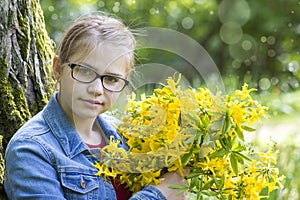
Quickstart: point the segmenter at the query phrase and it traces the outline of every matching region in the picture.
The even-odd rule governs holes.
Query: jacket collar
[[[57,139],[63,149],[68,157],[73,157],[85,150],[87,150],[87,146],[83,143],[78,133],[74,127],[70,122],[63,110],[61,108],[56,98],[56,96],[58,92],[55,92],[52,96],[50,100],[44,110],[43,115],[44,118],[46,122],[50,128],[52,132]]]
[[[75,128],[71,123],[62,109],[59,104],[56,98],[58,92],[55,92],[52,96],[50,100],[44,110],[43,115],[46,122],[50,128],[55,137],[56,137],[67,156],[71,158],[84,151],[89,148],[84,144]],[[112,117],[103,114],[98,116],[98,120],[105,134],[108,139],[112,136],[114,140],[120,140],[121,142],[119,146],[128,150],[128,147],[123,139],[118,135],[116,128],[111,124],[116,124],[117,126],[116,120]]]

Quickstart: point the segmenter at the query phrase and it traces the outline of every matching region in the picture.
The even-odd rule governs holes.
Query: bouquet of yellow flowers
[[[167,79],[167,84],[155,90],[151,96],[141,95],[141,100],[137,100],[134,93],[126,108],[126,112],[118,128],[120,135],[126,139],[129,150],[118,148],[119,143],[111,140],[109,145],[105,146],[102,150],[103,161],[95,164],[98,171],[97,175],[116,178],[134,192],[151,183],[157,184],[161,181],[159,176],[168,171],[178,171],[182,172],[184,168],[188,168],[190,172],[186,178],[189,186],[175,185],[171,188],[178,189],[182,192],[188,191],[190,199],[204,199],[208,197],[218,199],[258,199],[269,196],[270,192],[282,186],[281,182],[284,176],[279,176],[279,170],[274,166],[276,162],[275,155],[279,152],[271,150],[254,155],[249,149],[244,139],[244,131],[250,132],[256,130],[250,126],[255,122],[260,121],[260,117],[267,117],[266,112],[268,108],[261,105],[251,97],[250,93],[256,89],[249,89],[246,83],[241,90],[236,90],[234,95],[214,95],[206,88],[191,88],[183,90],[179,87],[180,75],[177,81],[171,78]]]

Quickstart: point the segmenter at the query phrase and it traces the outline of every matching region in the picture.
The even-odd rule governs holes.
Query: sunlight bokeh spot
[[[234,22],[230,22],[223,24],[220,30],[220,36],[223,42],[227,43],[228,44],[234,44],[238,42],[242,37],[243,33],[243,31],[240,25]]]
[[[171,17],[176,18],[180,15],[181,11],[179,6],[178,5],[176,1],[170,1],[167,5],[165,9],[166,9]]]
[[[150,14],[153,15],[159,14],[159,10],[154,8],[151,8],[149,11]]]
[[[249,7],[248,3],[244,0],[224,0],[221,2],[218,12],[219,10],[219,15],[220,21],[224,23],[229,22],[235,22],[241,25],[243,25],[249,20],[251,13],[250,7]]]
[[[54,6],[49,6],[48,9],[51,13],[52,12],[55,10]]]
[[[58,19],[58,15],[54,13],[54,14],[51,15],[51,19],[53,20],[57,20]]]
[[[252,44],[251,41],[247,40],[244,40],[242,43],[242,48],[247,51],[251,49],[252,48]]]
[[[261,80],[260,78],[259,84],[259,88],[262,90],[268,90],[270,88],[271,84],[270,80],[267,78],[262,78]]]
[[[255,41],[252,36],[245,34],[244,34],[242,38],[238,43],[231,45],[229,45],[229,51],[231,56],[236,59],[242,61],[246,61],[246,59],[252,59],[255,54],[257,49],[257,45]]]
[[[268,56],[271,57],[275,57],[276,55],[276,51],[273,49],[269,49],[267,53]]]
[[[136,4],[136,1],[134,0],[127,0],[125,1],[127,5],[131,5]]]
[[[273,36],[269,36],[267,39],[267,43],[270,45],[274,45],[276,41],[276,38]]]
[[[266,36],[262,36],[260,39],[261,42],[263,43],[267,42],[267,37]]]
[[[240,61],[236,60],[235,59],[232,63],[232,67],[235,69],[239,69],[240,68],[242,63]]]
[[[288,63],[288,71],[295,73],[297,73],[299,69],[299,63],[296,61],[292,61]]]
[[[183,28],[187,29],[191,29],[193,27],[194,23],[193,19],[189,17],[185,17],[182,21],[182,24]]]
[[[103,7],[105,6],[105,2],[101,1],[98,2],[98,7],[102,8]]]

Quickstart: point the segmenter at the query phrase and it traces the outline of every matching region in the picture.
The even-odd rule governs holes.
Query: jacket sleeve
[[[130,198],[130,200],[146,200],[144,199],[151,200],[167,200],[165,196],[161,193],[162,192],[155,187],[150,185],[148,186],[147,186],[140,191],[134,194],[133,197]]]
[[[58,179],[56,170],[51,160],[51,156],[47,150],[40,145],[38,141],[31,139],[27,139],[23,138],[18,140],[13,141],[7,148],[5,156],[6,176],[4,184],[8,199],[12,199],[25,200],[25,199],[36,200],[40,199],[47,200],[61,200],[65,199],[63,193],[62,188]]]

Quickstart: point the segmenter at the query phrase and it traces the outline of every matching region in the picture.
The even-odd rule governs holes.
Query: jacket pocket
[[[98,177],[95,176],[95,172],[90,170],[86,170],[78,168],[72,167],[61,167],[58,171],[61,183],[63,187],[64,192],[67,199],[94,199],[98,196],[99,190],[98,192],[99,186],[99,181]]]

